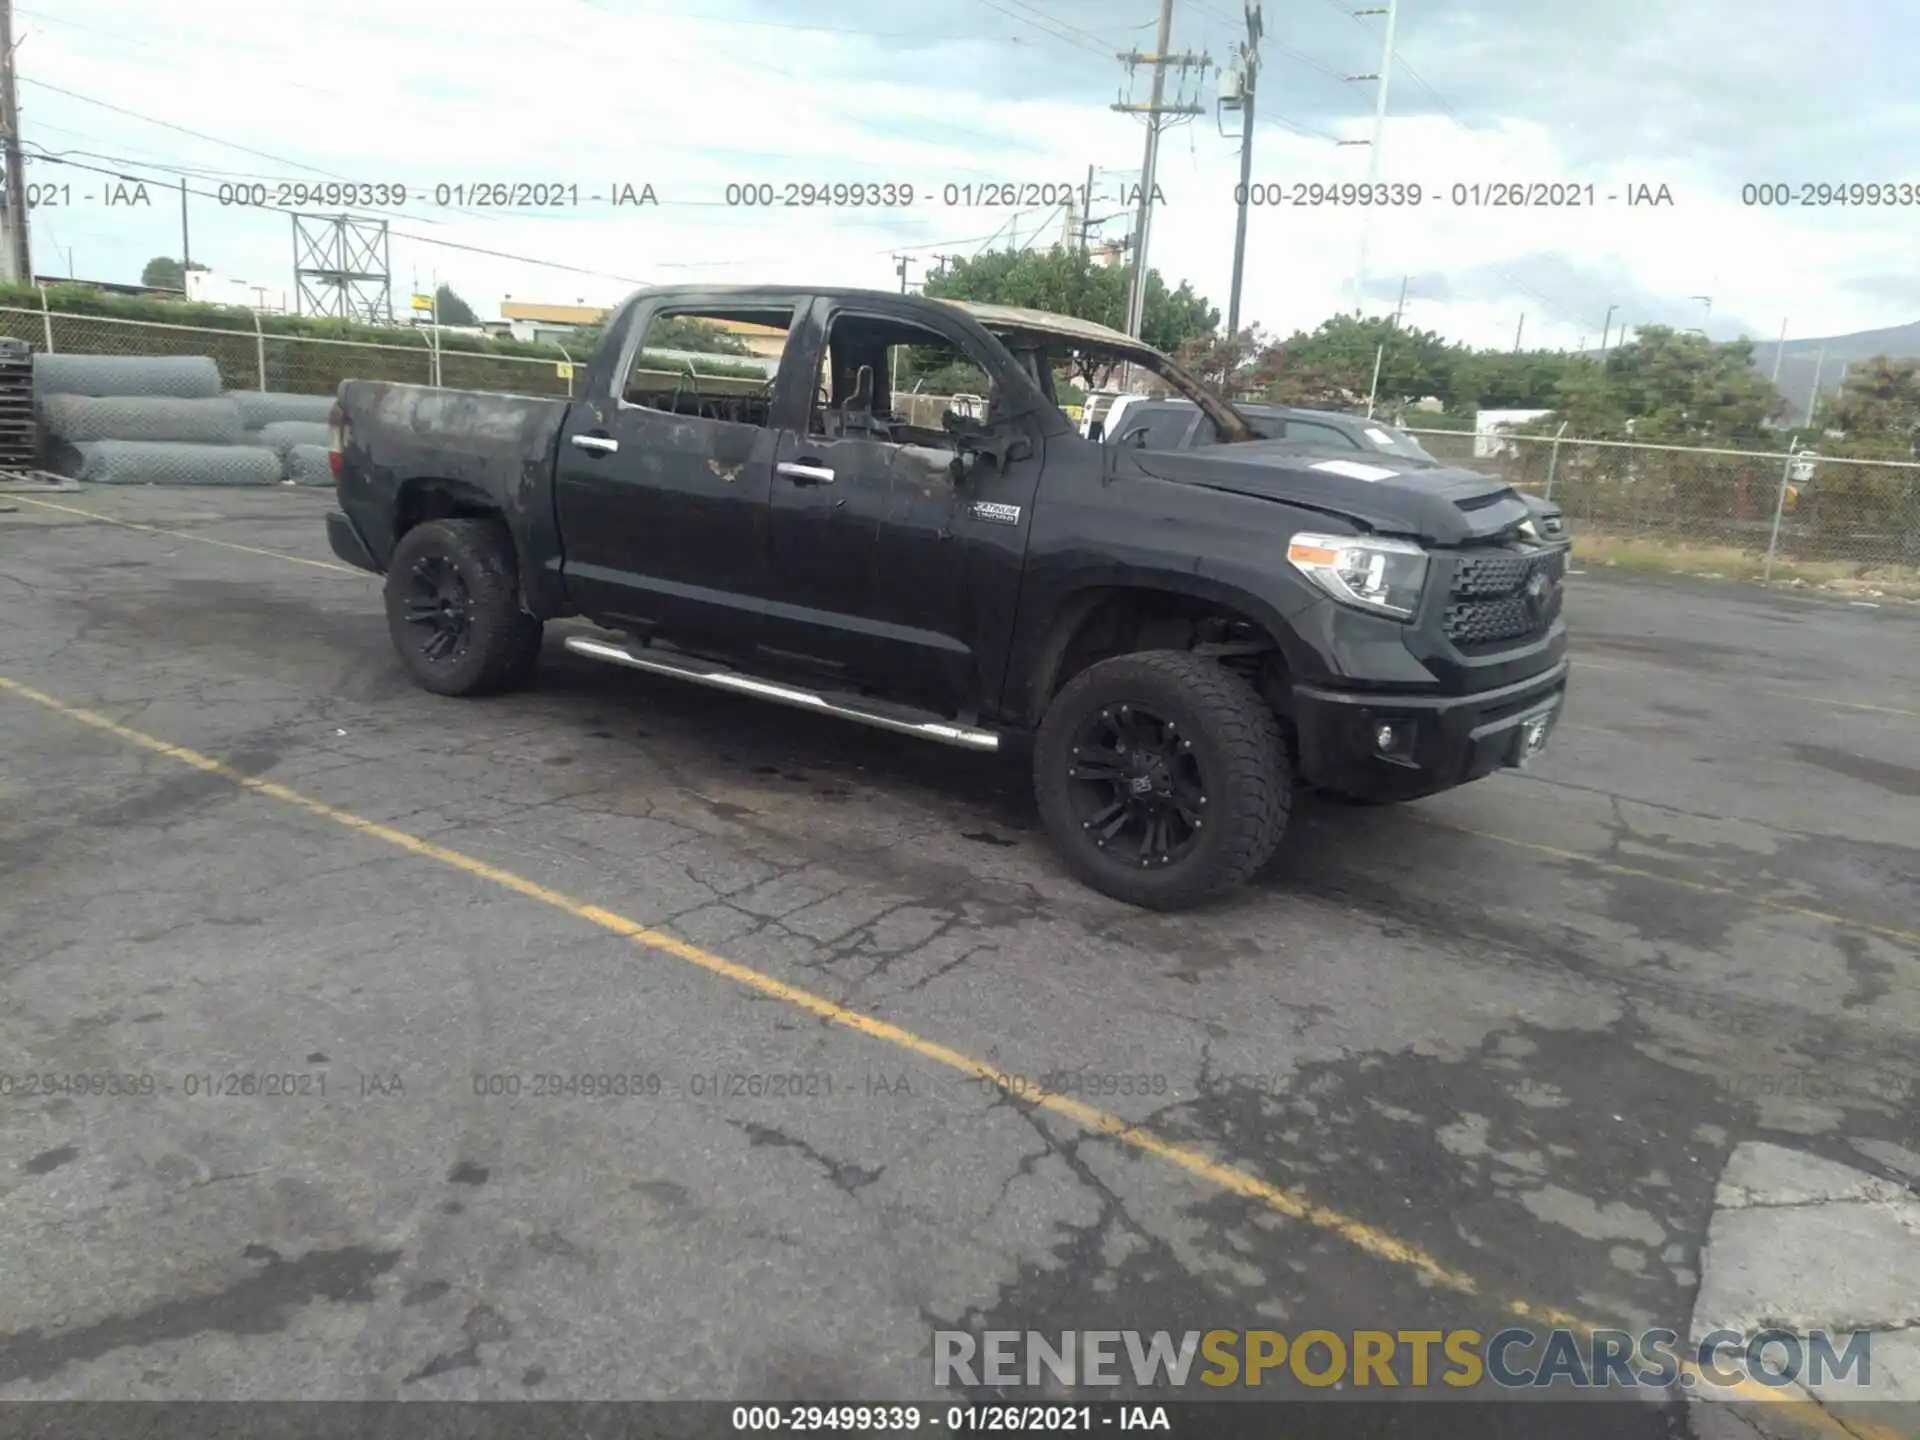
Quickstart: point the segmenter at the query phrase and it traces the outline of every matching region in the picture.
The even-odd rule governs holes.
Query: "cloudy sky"
[[[150,182],[187,180],[192,256],[222,274],[292,296],[291,220],[234,202],[248,184],[345,180],[405,187],[408,198],[388,210],[396,292],[438,276],[491,316],[504,298],[609,302],[639,283],[703,278],[897,286],[897,253],[918,279],[932,258],[1062,230],[1061,212],[970,204],[963,187],[1002,182],[1077,184],[1096,166],[1094,219],[1121,215],[1141,161],[1141,122],[1109,107],[1147,97],[1147,70],[1130,77],[1113,52],[1153,46],[1155,0],[935,0],[849,6],[820,0],[562,0],[531,3],[180,0],[28,0],[15,8],[23,131],[30,151],[148,179],[148,205],[108,204],[111,177],[46,159],[30,161],[36,269],[130,282],[152,254],[180,254],[180,198]],[[1920,319],[1920,164],[1920,105],[1902,58],[1920,45],[1920,14],[1888,0],[1662,0],[1402,0],[1379,176],[1425,188],[1423,205],[1366,212],[1367,303],[1390,311],[1406,282],[1406,321],[1478,345],[1532,344],[1596,344],[1604,321],[1702,326],[1717,337],[1829,334]],[[1267,0],[1254,178],[1279,185],[1365,179],[1372,121],[1374,85],[1343,79],[1379,69],[1382,18],[1349,13],[1372,0]],[[1212,72],[1186,88],[1208,112],[1165,131],[1150,263],[1226,307],[1238,148],[1220,133]],[[1261,205],[1252,214],[1243,318],[1283,332],[1351,306],[1364,220],[1354,211]],[[912,184],[917,203],[887,211],[729,206],[728,184]],[[1907,182],[1906,207],[1745,206],[1743,183]],[[1226,60],[1239,36],[1238,0],[1176,0],[1172,48]],[[1517,210],[1451,204],[1452,189],[1517,181],[1593,185],[1593,208]],[[577,186],[579,203],[502,215],[435,190],[502,180]],[[651,185],[659,206],[616,208],[599,199],[620,184]],[[1671,205],[1633,207],[1627,193],[1667,186]]]

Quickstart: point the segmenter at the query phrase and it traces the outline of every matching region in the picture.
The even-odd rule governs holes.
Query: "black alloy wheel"
[[[1084,830],[1091,832],[1096,847],[1122,863],[1137,863],[1142,868],[1170,865],[1190,852],[1203,829],[1208,801],[1207,780],[1191,739],[1181,733],[1177,722],[1144,707],[1122,704],[1102,708],[1075,732],[1066,770],[1073,811]]]
[[[440,695],[471,696],[495,693],[524,684],[538,660],[543,622],[522,607],[517,580],[517,560],[510,532],[498,519],[464,517],[424,522],[405,532],[391,555],[383,593],[390,636],[404,666],[421,687]]]
[[[450,559],[440,554],[427,554],[418,559],[411,568],[406,585],[404,619],[414,627],[421,653],[430,660],[440,664],[457,660],[470,644],[473,631],[473,600],[462,577]]]
[[[1041,818],[1061,860],[1081,881],[1118,900],[1156,910],[1180,910],[1202,903],[1244,881],[1272,854],[1285,828],[1291,795],[1291,770],[1276,715],[1254,684],[1210,657],[1183,650],[1123,653],[1092,664],[1068,681],[1047,707],[1034,740],[1034,785]]]

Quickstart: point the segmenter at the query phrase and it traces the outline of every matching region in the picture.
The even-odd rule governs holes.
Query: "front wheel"
[[[505,526],[497,521],[464,518],[425,522],[407,531],[394,549],[383,590],[390,634],[399,656],[417,682],[432,693],[453,696],[483,695],[511,688],[525,681],[539,655],[543,623],[520,608],[514,547]]]
[[[1149,651],[1115,657],[1090,666],[1061,690],[1044,715],[1035,743],[1034,779],[1041,816],[1064,863],[1085,883],[1119,900],[1159,911],[1189,908],[1243,883],[1274,851],[1286,825],[1292,788],[1286,752],[1274,712],[1248,682],[1212,659],[1182,651]]]

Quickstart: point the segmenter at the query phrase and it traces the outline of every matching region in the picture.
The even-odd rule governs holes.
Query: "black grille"
[[[1533,568],[1535,557],[1511,552],[1499,552],[1492,554],[1472,557],[1461,561],[1456,570],[1452,593],[1456,599],[1514,594],[1523,587]]]
[[[1544,634],[1557,614],[1560,602],[1558,555],[1503,550],[1467,557],[1456,563],[1450,597],[1443,615],[1443,628],[1449,640],[1464,649],[1507,643]]]

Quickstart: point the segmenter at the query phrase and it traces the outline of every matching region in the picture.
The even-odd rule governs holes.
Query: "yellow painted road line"
[[[1702,894],[1715,895],[1781,913],[1814,919],[1833,926],[1859,931],[1920,948],[1920,932],[1880,926],[1872,923],[1750,893],[1722,885],[1688,879],[1598,859],[1580,852],[1417,814],[1419,822],[1438,829],[1508,845],[1625,878],[1644,879]]]
[[[9,494],[9,499],[135,531],[178,539],[358,577],[375,578],[368,572],[332,562],[316,560],[267,549],[107,516],[98,513],[21,494]]]
[[[365,836],[486,881],[817,1016],[973,1078],[994,1082],[999,1067],[647,926],[465,854],[317,800],[285,786],[237,770],[216,759],[125,726],[2,675],[0,689],[144,750],[176,761]],[[1201,1181],[1242,1196],[1288,1218],[1332,1234],[1366,1255],[1413,1270],[1432,1286],[1470,1297],[1485,1294],[1475,1278],[1385,1231],[1091,1105],[1054,1092],[1037,1091],[1020,1098],[1095,1133],[1163,1161]],[[1893,1435],[1841,1424],[1821,1408],[1750,1380],[1728,1391],[1751,1402],[1792,1405],[1836,1440],[1898,1440]],[[1553,1307],[1513,1298],[1500,1306],[1509,1315],[1541,1326],[1565,1328],[1587,1336],[1605,1326]],[[1679,1369],[1698,1375],[1697,1367],[1684,1361]]]

